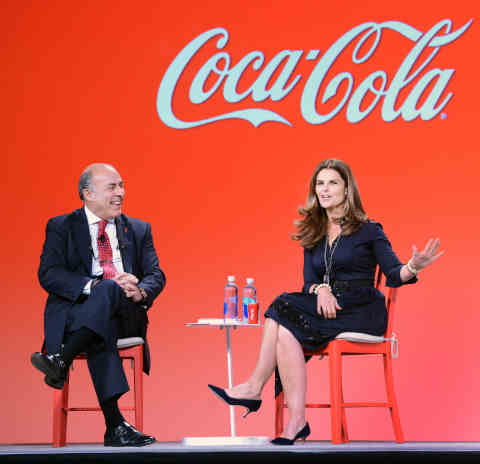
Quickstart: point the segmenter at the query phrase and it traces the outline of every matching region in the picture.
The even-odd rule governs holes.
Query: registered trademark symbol
[[[447,115],[444,111],[442,114],[441,112],[441,116],[440,114],[442,120],[446,120],[447,119]]]

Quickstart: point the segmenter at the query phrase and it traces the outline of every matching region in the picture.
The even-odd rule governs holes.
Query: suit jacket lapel
[[[93,253],[91,243],[90,232],[84,208],[74,211],[73,218],[72,233],[80,255],[81,259],[84,264],[89,276],[92,270],[92,257]]]
[[[124,272],[133,273],[134,252],[133,241],[133,232],[129,223],[124,215],[122,215],[115,219],[116,228],[117,232],[117,239],[118,239]]]

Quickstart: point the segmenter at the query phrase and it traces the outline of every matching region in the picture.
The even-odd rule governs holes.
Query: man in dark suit
[[[87,167],[80,177],[79,194],[85,206],[71,213],[53,218],[48,221],[38,275],[41,285],[48,293],[44,319],[45,339],[43,352],[34,353],[31,357],[32,364],[44,374],[47,385],[59,389],[63,388],[69,367],[76,355],[85,351],[94,387],[106,421],[105,446],[143,446],[155,442],[154,438],[141,433],[125,421],[118,408],[118,398],[129,389],[116,343],[119,337],[140,336],[145,339],[144,356],[144,371],[149,374],[150,359],[146,333],[148,321],[147,311],[165,285],[165,275],[159,267],[149,223],[122,215],[122,205],[125,191],[122,178],[112,165],[96,163]]]

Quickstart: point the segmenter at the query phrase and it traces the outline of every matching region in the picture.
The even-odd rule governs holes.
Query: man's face
[[[98,166],[92,169],[92,176],[89,189],[83,190],[86,206],[96,215],[105,220],[110,220],[120,215],[122,211],[122,205],[125,192],[122,179],[118,173],[114,169],[102,166]]]

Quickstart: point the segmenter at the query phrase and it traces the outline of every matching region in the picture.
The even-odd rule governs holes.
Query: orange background
[[[327,157],[338,157],[349,163],[355,173],[368,215],[382,223],[401,261],[410,258],[412,243],[421,247],[430,236],[440,236],[446,255],[422,274],[418,285],[400,289],[395,330],[400,339],[400,357],[393,366],[405,438],[410,441],[473,441],[479,439],[480,419],[477,330],[480,320],[476,298],[478,251],[478,124],[478,2],[430,2],[338,1],[331,4],[317,1],[173,2],[145,1],[46,2],[4,1],[0,23],[4,35],[2,51],[2,155],[7,168],[0,189],[4,201],[0,275],[4,334],[1,407],[1,442],[8,443],[50,442],[52,393],[30,365],[28,356],[41,347],[45,294],[38,284],[36,273],[47,219],[80,207],[76,191],[79,174],[92,161],[114,163],[126,182],[126,214],[150,221],[167,285],[149,314],[153,370],[145,382],[145,431],[166,442],[187,436],[228,435],[228,409],[207,390],[207,383],[227,385],[224,331],[184,326],[200,317],[221,317],[225,276],[235,274],[242,285],[248,275],[254,277],[263,310],[281,292],[298,290],[302,283],[302,249],[289,239],[298,206],[305,201],[308,181],[317,163]],[[195,120],[243,108],[268,108],[291,120],[293,127],[271,122],[256,128],[246,121],[230,120],[186,130],[168,128],[156,113],[156,92],[167,67],[186,44],[208,29],[222,26],[231,34],[225,50],[235,63],[252,50],[262,50],[267,61],[283,49],[324,51],[339,37],[362,22],[400,20],[424,32],[444,18],[452,19],[454,31],[473,18],[474,22],[463,36],[442,48],[428,68],[456,69],[446,90],[455,94],[445,109],[446,119],[384,122],[380,117],[381,101],[368,117],[355,125],[346,121],[345,110],[325,125],[310,125],[300,114],[300,93],[315,63],[301,60],[297,70],[303,78],[291,93],[281,101],[225,103],[221,87],[208,102],[195,106],[188,101],[188,88],[197,70],[217,49],[211,40],[181,78],[174,101],[174,110],[182,119]],[[352,72],[356,87],[369,73],[383,68],[391,79],[413,44],[390,31],[371,58],[362,66],[351,63],[351,46],[333,67],[327,81],[342,70]],[[382,397],[381,363],[368,359],[345,363],[346,401]],[[393,434],[386,410],[354,410],[348,412],[351,439],[393,440]],[[260,329],[243,329],[233,332],[234,380],[244,381],[254,365],[261,336]],[[264,404],[259,413],[237,421],[238,435],[273,435],[273,384],[271,380],[264,393]],[[70,415],[69,441],[100,441],[104,430],[101,414]],[[326,362],[310,361],[308,395],[326,399],[328,392]],[[77,362],[72,398],[82,406],[95,400],[84,366]],[[327,411],[308,411],[313,440],[329,439],[329,423]],[[250,71],[242,82],[252,83],[256,72]]]

